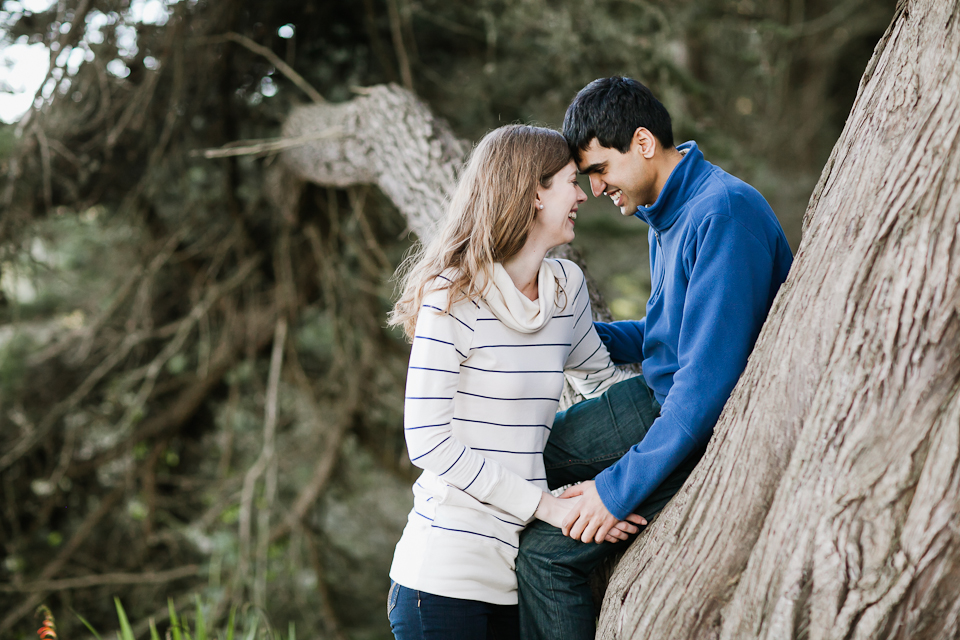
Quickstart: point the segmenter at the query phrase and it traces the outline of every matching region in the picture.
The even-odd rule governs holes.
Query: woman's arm
[[[418,467],[432,472],[448,484],[467,493],[477,500],[493,505],[525,522],[531,519],[541,500],[543,491],[537,486],[466,446],[454,437],[452,423],[460,373],[460,366],[468,357],[473,336],[476,313],[472,302],[459,303],[449,314],[438,311],[446,307],[446,291],[437,291],[426,296],[418,318],[409,364],[405,397],[404,424],[405,436],[411,461]]]
[[[600,338],[592,320],[592,311],[586,284],[578,285],[574,303],[574,315],[576,319],[573,331],[573,346],[567,358],[564,369],[568,379],[580,394],[588,398],[597,397],[612,385],[635,376],[632,372],[620,369],[615,366],[606,347]],[[583,280],[583,273],[577,268],[571,271],[571,282],[577,277]]]

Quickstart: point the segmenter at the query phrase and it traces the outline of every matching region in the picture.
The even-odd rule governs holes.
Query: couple
[[[706,161],[694,142],[674,146],[670,115],[645,86],[629,78],[615,77],[593,81],[578,94],[565,115],[563,133],[518,124],[495,129],[480,141],[463,171],[438,236],[411,261],[390,323],[401,325],[412,342],[405,397],[405,434],[411,462],[425,470],[413,487],[414,505],[393,560],[387,613],[397,639],[593,639],[596,619],[587,577],[596,566],[665,506],[693,469],[740,374],[793,257],[773,210],[756,190]],[[577,172],[588,175],[593,195],[607,194],[624,215],[634,215],[648,224],[652,291],[643,320],[593,324],[583,272],[573,262],[544,258],[549,249],[573,240],[577,208],[587,197],[577,184]],[[565,378],[588,400],[556,414]],[[634,377],[613,365],[642,362],[642,375]],[[580,482],[556,498],[549,489]]]

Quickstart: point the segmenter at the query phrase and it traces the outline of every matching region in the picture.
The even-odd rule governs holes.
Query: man
[[[624,519],[643,525],[666,505],[698,462],[724,405],[743,370],[775,296],[792,263],[792,255],[780,225],[768,204],[755,189],[706,161],[693,141],[675,147],[669,113],[644,85],[628,78],[612,77],[593,81],[578,94],[565,115],[564,132],[580,171],[589,176],[593,196],[608,195],[623,215],[635,216],[648,224],[652,289],[643,320],[595,324],[616,363],[642,363],[642,376],[616,385],[599,398],[583,402],[558,415],[543,455],[551,488],[582,481],[562,497],[581,496],[559,530],[537,521],[525,529],[517,562],[522,637],[527,640],[593,639],[596,620],[587,576],[617,546],[603,542],[613,526]]]

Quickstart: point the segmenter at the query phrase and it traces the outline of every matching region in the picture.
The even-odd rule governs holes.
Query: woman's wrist
[[[559,528],[561,526],[563,517],[561,500],[548,492],[544,491],[541,496],[540,502],[534,514],[535,518],[542,520]]]

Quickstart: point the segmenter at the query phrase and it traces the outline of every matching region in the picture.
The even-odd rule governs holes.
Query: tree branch
[[[189,565],[165,571],[136,573],[112,573],[86,576],[56,580],[40,581],[28,583],[21,585],[0,585],[0,592],[11,593],[50,592],[74,589],[81,589],[109,585],[128,585],[161,584],[186,577],[198,575],[200,571],[200,567],[196,565]]]

